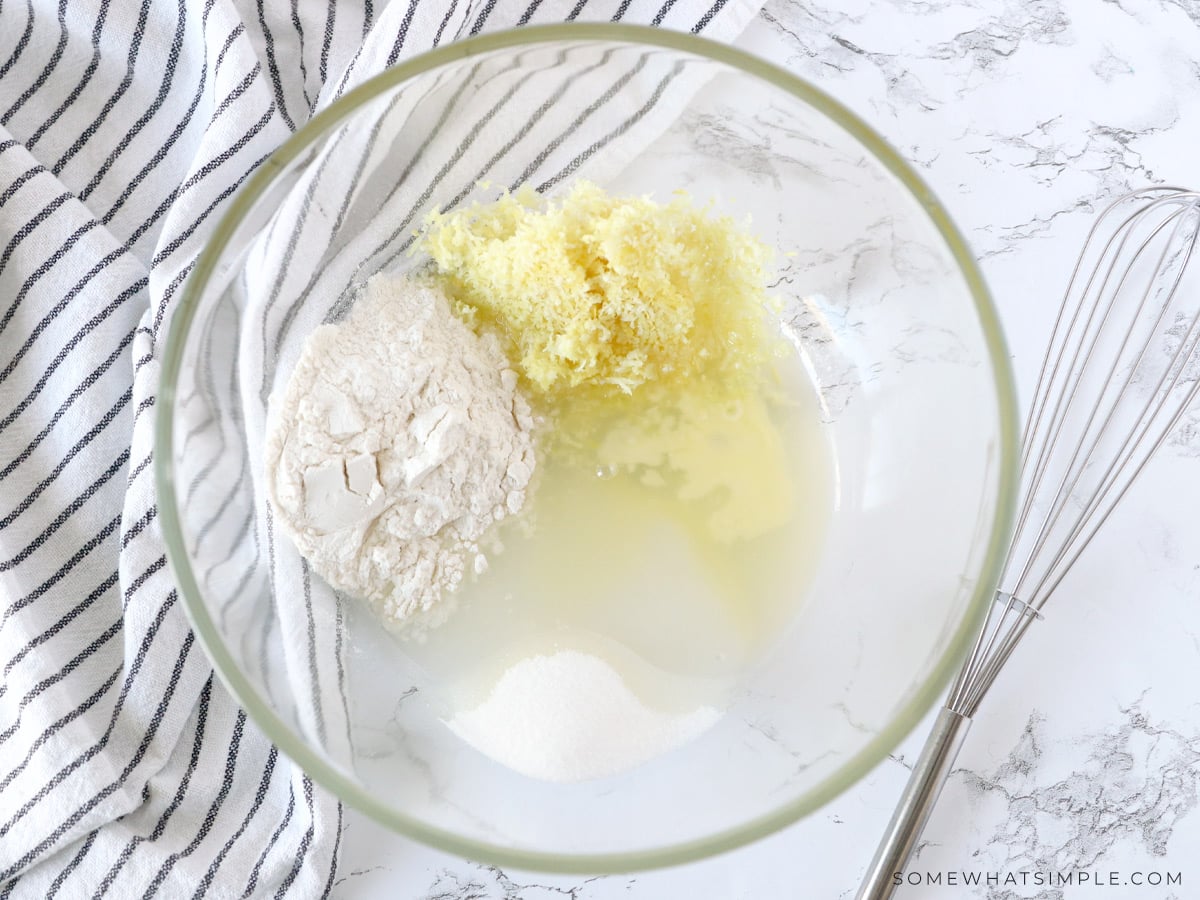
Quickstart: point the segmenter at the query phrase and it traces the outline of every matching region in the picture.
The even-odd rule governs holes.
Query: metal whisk
[[[1141,190],[1120,198],[1101,213],[1087,238],[1063,298],[1025,426],[1021,455],[1021,487],[1016,526],[993,607],[950,691],[857,895],[858,900],[882,900],[893,895],[895,873],[902,872],[931,812],[980,703],[1027,630],[1151,458],[1174,431],[1200,390],[1200,275],[1190,264],[1200,230],[1200,192],[1163,187]]]

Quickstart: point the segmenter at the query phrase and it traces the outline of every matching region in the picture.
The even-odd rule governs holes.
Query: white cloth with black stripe
[[[172,305],[198,251],[231,194],[276,145],[332,98],[395,61],[468,34],[526,23],[622,19],[732,40],[762,5],[756,0],[318,0],[23,0],[0,3],[0,724],[0,897],[327,897],[335,884],[342,808],[269,744],[216,681],[186,622],[165,564],[150,470],[158,351]]]

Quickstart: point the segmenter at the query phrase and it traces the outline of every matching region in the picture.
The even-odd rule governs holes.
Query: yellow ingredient
[[[430,216],[418,245],[436,261],[438,277],[460,315],[478,330],[498,332],[533,401],[554,424],[553,453],[601,470],[633,472],[647,488],[669,491],[702,509],[710,538],[723,543],[750,539],[787,524],[794,512],[794,491],[782,442],[764,399],[771,363],[782,343],[767,319],[770,301],[764,289],[770,251],[726,216],[713,215],[680,192],[666,205],[644,198],[611,197],[594,184],[580,181],[562,199],[546,202],[528,187],[485,204]]]
[[[592,183],[579,181],[563,199],[546,203],[527,187],[492,202],[430,217],[420,245],[435,260],[449,291],[467,317],[501,332],[513,345],[511,356],[536,393],[552,399],[584,386],[628,393],[649,381],[680,386],[701,375],[744,381],[755,376],[767,353],[763,287],[769,251],[725,217],[708,215],[681,193],[664,206],[646,198],[613,198]]]

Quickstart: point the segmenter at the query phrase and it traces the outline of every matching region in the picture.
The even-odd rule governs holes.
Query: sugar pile
[[[489,757],[522,774],[545,781],[575,782],[620,774],[692,740],[713,725],[719,717],[719,710],[705,705],[687,713],[664,713],[648,707],[631,691],[617,671],[599,657],[573,650],[562,650],[549,655],[532,656],[515,663],[501,676],[489,697],[475,709],[459,712],[446,723],[458,736]]]

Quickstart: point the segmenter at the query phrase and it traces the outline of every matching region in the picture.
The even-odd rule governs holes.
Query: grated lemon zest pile
[[[579,388],[630,394],[643,384],[682,385],[697,377],[717,377],[727,386],[753,379],[767,356],[763,287],[770,250],[740,229],[730,217],[711,215],[681,192],[664,205],[645,198],[613,197],[592,183],[580,181],[561,199],[545,201],[527,186],[492,203],[429,216],[419,246],[434,259],[460,314],[477,327],[496,329],[512,344],[510,356],[535,393],[550,401]]]

